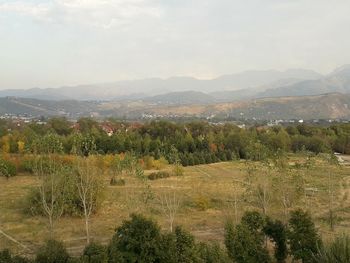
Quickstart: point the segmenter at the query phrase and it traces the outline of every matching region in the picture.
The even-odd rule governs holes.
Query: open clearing
[[[234,196],[238,197],[237,208],[240,217],[244,210],[255,208],[246,203],[242,195],[245,191],[246,165],[244,161],[236,161],[215,164],[186,167],[183,176],[150,181],[153,198],[147,204],[143,203],[140,197],[145,188],[143,184],[131,176],[125,176],[126,186],[109,186],[109,176],[104,175],[106,188],[105,200],[100,211],[91,218],[91,230],[94,240],[104,243],[108,242],[112,236],[116,227],[133,212],[144,214],[153,218],[166,230],[169,226],[162,209],[161,200],[165,193],[175,194],[176,198],[181,204],[174,223],[182,225],[196,236],[198,240],[216,240],[221,241],[223,237],[223,228],[225,221],[228,217],[234,217]],[[307,191],[297,206],[310,211],[324,238],[331,238],[335,233],[350,232],[350,202],[349,198],[350,174],[350,166],[331,167],[317,159],[315,165],[310,169],[300,169]],[[8,179],[0,178],[0,229],[34,251],[48,236],[47,222],[45,218],[25,214],[23,210],[26,195],[37,182],[36,177],[29,175],[21,175]],[[55,225],[55,237],[64,241],[71,253],[79,253],[85,244],[83,218],[62,217]],[[329,198],[328,190],[330,183],[334,189],[334,208],[337,218],[335,232],[331,232],[326,220],[328,212]],[[22,254],[23,249],[0,234],[0,248],[7,247]],[[268,214],[276,218],[283,218],[283,211],[279,205],[271,203]],[[146,174],[152,172],[146,170]]]

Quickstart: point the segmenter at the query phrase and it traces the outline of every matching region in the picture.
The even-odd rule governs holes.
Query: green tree
[[[70,258],[66,249],[63,244],[63,243],[53,240],[48,240],[43,247],[40,248],[37,252],[36,256],[35,263],[68,263]]]
[[[261,234],[251,230],[248,225],[244,224],[239,224],[235,226],[230,222],[225,225],[225,243],[228,253],[228,254],[233,261],[239,263],[257,263],[255,262],[263,263],[267,263],[271,261],[268,252],[264,246],[264,239]]]
[[[225,250],[222,249],[218,243],[201,243],[198,245],[199,257],[202,263],[232,263],[232,261],[228,256],[228,255]]]
[[[48,126],[52,128],[58,135],[61,135],[66,136],[70,134],[72,130],[71,125],[71,124],[66,118],[62,117],[53,117],[55,118],[51,118],[48,122]]]
[[[113,237],[108,249],[109,259],[111,263],[135,262],[149,263],[158,262],[161,254],[160,248],[161,244],[161,235],[159,226],[154,222],[140,215],[132,214],[130,220],[124,221],[122,225],[116,229],[116,233]]]
[[[264,233],[273,241],[275,246],[274,251],[275,249],[274,255],[278,263],[284,263],[286,259],[288,254],[287,243],[287,231],[286,227],[282,222],[278,220],[274,221],[268,218],[265,226],[264,227]]]
[[[289,221],[289,230],[288,234],[290,249],[291,253],[296,260],[302,260],[303,263],[312,262],[312,255],[317,253],[317,249],[321,242],[311,217],[308,213],[299,209],[292,212]]]
[[[97,244],[98,243],[89,243],[85,248],[81,259],[82,263],[106,263],[108,262],[108,258],[107,249],[105,246]]]

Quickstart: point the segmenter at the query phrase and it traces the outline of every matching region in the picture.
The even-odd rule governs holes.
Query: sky
[[[0,0],[0,89],[45,87],[111,82],[119,80],[155,77],[190,76],[206,79],[247,70],[254,70],[300,68],[311,69],[324,74],[331,72],[336,67],[350,63],[350,14],[350,0],[145,0]]]

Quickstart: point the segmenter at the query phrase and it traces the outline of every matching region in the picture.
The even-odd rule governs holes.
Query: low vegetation
[[[25,258],[16,257],[6,250],[1,251],[1,256],[9,262],[107,262],[217,262],[217,256],[223,262],[289,262],[295,260],[306,262],[323,262],[320,260],[331,260],[334,253],[347,253],[348,247],[339,248],[348,239],[342,238],[341,233],[350,234],[347,227],[349,215],[349,166],[339,164],[339,159],[328,150],[318,152],[307,150],[306,145],[302,143],[299,151],[292,153],[289,148],[281,148],[280,144],[273,146],[273,140],[263,144],[256,138],[254,143],[249,143],[234,153],[244,154],[246,158],[223,162],[183,167],[181,157],[184,153],[175,145],[171,145],[167,151],[164,139],[161,154],[157,159],[151,152],[143,156],[140,152],[98,153],[97,139],[91,134],[75,133],[70,154],[66,154],[64,137],[50,131],[34,141],[21,153],[2,153],[2,170],[15,170],[18,176],[7,175],[0,177],[0,248],[8,248],[16,254],[25,256]],[[288,131],[282,128],[276,133],[273,129],[265,131],[268,137],[277,135],[286,138]],[[243,137],[254,131],[236,130]],[[217,136],[223,132],[219,126]],[[232,131],[229,125],[227,137]]]

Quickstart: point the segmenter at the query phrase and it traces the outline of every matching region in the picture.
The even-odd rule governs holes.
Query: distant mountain
[[[190,77],[173,77],[166,79],[154,78],[138,80],[122,81],[111,83],[107,83],[56,88],[42,89],[37,88],[25,90],[0,90],[0,97],[5,97],[9,96],[27,98],[45,99],[54,100],[65,100],[69,99],[80,100],[119,100],[126,97],[137,94],[145,94],[144,97],[159,95],[172,92],[195,91],[209,93],[237,90],[250,89],[256,89],[261,91],[269,87],[273,87],[274,83],[292,79],[297,80],[312,80],[321,78],[323,76],[310,70],[295,69],[297,70],[277,71],[273,70],[263,71],[248,71],[236,74],[226,75],[210,80],[201,80]],[[239,97],[235,99],[243,99]]]
[[[176,116],[205,117],[231,117],[247,119],[272,120],[275,119],[325,119],[350,118],[350,94],[345,94],[335,93],[312,96],[283,97],[271,98],[254,99],[224,103],[199,103],[208,100],[202,93],[192,92],[184,92],[179,94],[175,93],[169,95],[152,97],[157,101],[162,100],[162,103],[156,103],[153,101],[132,101],[128,102],[108,101],[101,102],[87,101],[76,101],[72,100],[60,101],[41,100],[25,98],[16,98],[12,97],[0,98],[0,115],[11,114],[18,114],[32,116],[65,116],[69,118],[78,118],[84,116],[129,118],[134,119],[142,118],[143,116],[154,117],[171,117]],[[180,96],[182,102],[186,99],[181,96],[197,96],[197,103],[189,104],[179,104],[176,102]]]
[[[169,107],[159,107],[152,110],[148,109],[149,114],[160,114],[164,116],[170,115],[207,117],[210,116],[232,117],[236,118],[265,120],[288,119],[327,119],[350,118],[350,94],[331,93],[333,94],[328,94],[312,96],[294,97],[288,97],[266,98],[226,103],[218,103],[210,105],[194,106],[189,105]]]
[[[99,104],[95,102],[67,100],[65,101],[40,100],[36,99],[24,98],[6,97],[4,98],[0,98],[0,115],[11,114],[18,114],[32,116],[63,116],[70,117],[89,116],[94,114]]]
[[[216,102],[214,97],[202,92],[196,91],[184,91],[182,92],[173,92],[154,96],[143,99],[143,101],[158,104],[182,105],[185,104],[204,104]]]
[[[298,81],[305,80],[311,80],[318,79],[322,77],[320,74],[310,70],[298,69],[290,69],[282,72],[274,70],[258,71],[247,71],[242,73],[222,76],[213,80],[212,79],[213,86],[220,86],[219,91],[226,90],[236,90],[254,88],[263,88],[264,86],[268,86],[276,82],[281,81],[293,79]]]
[[[335,92],[346,93],[350,93],[350,65],[346,65],[337,69],[332,73],[320,79],[314,80],[307,80],[298,82],[291,85],[287,85],[276,88],[267,89],[264,91],[257,94],[256,97],[267,97],[290,96],[301,96],[322,94]]]

